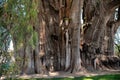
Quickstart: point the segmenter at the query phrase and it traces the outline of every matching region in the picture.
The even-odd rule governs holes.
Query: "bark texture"
[[[23,73],[47,73],[50,71],[64,71],[75,72],[79,71],[83,69],[83,67],[88,70],[92,70],[93,71],[98,69],[99,70],[104,68],[103,65],[108,68],[107,64],[111,65],[114,64],[115,66],[115,63],[120,61],[118,58],[114,57],[113,58],[114,52],[113,48],[114,44],[113,45],[114,41],[113,39],[117,29],[120,23],[120,19],[119,15],[116,21],[114,17],[114,16],[116,8],[118,8],[118,9],[117,13],[120,14],[120,10],[119,5],[120,7],[120,1],[118,0],[67,0],[34,0],[38,2],[38,18],[37,25],[33,25],[35,26],[35,30],[38,34],[38,38],[37,45],[34,50],[28,45],[26,44],[18,50],[19,56],[23,59],[22,63],[19,63],[19,65],[22,64],[20,67]],[[83,25],[82,27],[81,20],[81,16],[82,15],[83,21]],[[27,43],[27,37],[25,39]],[[114,63],[114,59],[116,59],[116,60]]]
[[[116,22],[114,15],[115,13],[115,9],[119,7],[119,2],[120,1],[116,0],[114,2],[110,0],[105,0],[107,1],[101,0],[102,1],[96,0],[85,0],[84,2],[83,11],[83,15],[84,25],[82,31],[83,29],[82,51],[83,55],[82,53],[83,58],[82,58],[84,62],[84,65],[88,65],[86,67],[89,65],[91,66],[90,68],[92,71],[92,66],[96,68],[96,64],[100,66],[102,66],[99,64],[101,64],[98,58],[97,57],[103,56],[101,55],[106,55],[106,56],[110,55],[113,56],[114,54],[114,35],[115,35],[114,31],[115,27],[114,25],[114,21]],[[89,69],[88,67],[87,69]]]

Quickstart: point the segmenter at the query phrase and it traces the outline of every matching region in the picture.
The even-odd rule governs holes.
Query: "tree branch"
[[[114,0],[110,2],[109,2],[107,6],[107,10],[113,10],[120,6],[120,0]]]

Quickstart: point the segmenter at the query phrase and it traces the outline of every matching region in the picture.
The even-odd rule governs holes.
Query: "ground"
[[[49,74],[42,75],[42,74],[26,75],[23,75],[17,77],[19,78],[27,79],[34,78],[57,78],[66,77],[71,78],[83,76],[88,76],[86,77],[100,75],[113,74],[120,74],[120,70],[110,70],[108,71],[96,71],[92,72],[84,71],[83,73],[83,71],[76,73],[71,73],[71,74],[67,72],[49,72]]]

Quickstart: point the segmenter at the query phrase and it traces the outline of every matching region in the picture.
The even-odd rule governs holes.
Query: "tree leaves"
[[[24,43],[29,44],[25,42],[26,37],[29,41],[27,42],[30,42],[31,45],[34,45],[34,42],[36,42],[35,40],[37,40],[36,37],[36,33],[33,29],[33,25],[37,24],[35,23],[37,19],[37,3],[33,2],[35,3],[31,2],[34,0],[31,1],[27,0],[7,0],[5,4],[4,2],[3,9],[0,9],[1,15],[4,17],[0,18],[0,22],[1,21],[6,25],[5,28],[9,30],[11,35],[16,42],[15,44],[17,44],[19,46],[21,43],[26,44]],[[31,38],[32,39],[35,39],[33,40],[32,40],[33,42],[31,42]],[[2,12],[2,11],[4,11],[3,15]]]

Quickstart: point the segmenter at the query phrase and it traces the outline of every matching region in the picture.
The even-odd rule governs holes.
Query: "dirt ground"
[[[60,72],[50,72],[47,74],[42,75],[44,74],[38,74],[28,75],[24,75],[18,76],[16,77],[25,79],[36,78],[54,78],[65,77],[72,78],[82,76],[94,76],[99,75],[112,74],[120,74],[120,70],[110,70],[106,71],[96,71],[92,72],[84,71],[83,73],[83,71],[76,73]]]

